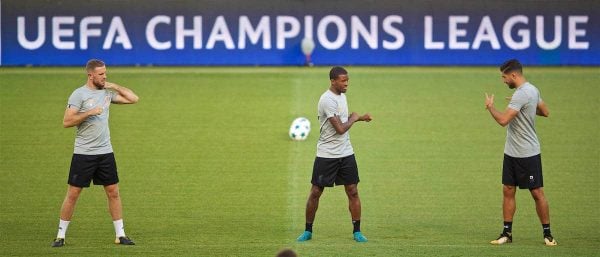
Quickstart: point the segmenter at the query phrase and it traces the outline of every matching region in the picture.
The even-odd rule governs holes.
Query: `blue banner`
[[[333,1],[286,0],[276,1],[233,1],[186,0],[174,1],[96,0],[87,1],[15,0],[0,0],[1,39],[0,60],[2,66],[43,66],[82,65],[88,58],[100,58],[113,65],[301,65],[308,61],[302,50],[310,55],[310,62],[321,65],[496,65],[509,58],[518,58],[526,65],[578,65],[595,66],[600,64],[600,1],[577,0],[565,1],[513,0],[502,1],[442,0],[409,1],[365,1],[361,0]]]

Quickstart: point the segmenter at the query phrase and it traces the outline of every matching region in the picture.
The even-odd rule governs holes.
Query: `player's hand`
[[[115,84],[110,82],[106,81],[104,87],[104,89],[113,89],[115,88]]]
[[[485,101],[485,108],[488,109],[493,106],[494,102],[494,94],[488,95],[488,93],[485,93],[486,100]]]
[[[89,111],[88,111],[90,116],[93,116],[102,114],[104,109],[103,107],[97,107],[93,109]]]
[[[365,114],[359,117],[359,120],[362,121],[370,122],[372,119],[371,115],[368,113]]]
[[[118,92],[119,90],[120,92],[120,86],[114,83],[113,83],[106,81],[105,84],[104,89],[110,89]]]

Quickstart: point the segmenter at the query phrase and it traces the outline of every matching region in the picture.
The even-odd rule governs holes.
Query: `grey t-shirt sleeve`
[[[508,107],[517,111],[520,111],[522,107],[528,103],[528,99],[526,93],[523,91],[519,90],[514,93],[508,106]]]
[[[321,108],[323,112],[322,114],[323,114],[325,118],[330,118],[337,115],[339,116],[339,114],[337,111],[337,104],[334,99],[333,99],[329,97],[325,97],[321,103]]]
[[[67,108],[71,108],[79,110],[82,108],[82,97],[78,90],[75,90],[71,95],[68,100]]]
[[[117,94],[116,92],[111,90],[110,92],[109,90],[110,98],[110,103],[114,103],[116,100]]]

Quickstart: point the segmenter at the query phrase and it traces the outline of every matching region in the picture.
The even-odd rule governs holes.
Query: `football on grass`
[[[299,117],[294,120],[291,125],[288,134],[291,139],[297,141],[301,141],[305,140],[308,136],[310,132],[311,127],[310,126],[310,122],[307,118],[301,117]]]

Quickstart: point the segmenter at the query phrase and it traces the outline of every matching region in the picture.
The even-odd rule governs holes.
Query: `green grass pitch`
[[[85,82],[84,68],[0,68],[0,256],[273,256],[280,248],[289,247],[306,256],[598,256],[600,252],[600,75],[600,68],[564,67],[547,68],[525,67],[525,76],[539,89],[550,110],[550,118],[537,118],[537,131],[541,140],[546,194],[549,199],[553,232],[560,246],[551,248],[543,246],[541,227],[528,191],[518,190],[513,244],[494,247],[488,243],[501,232],[501,166],[506,129],[496,124],[484,108],[484,93],[496,93],[496,108],[504,109],[507,103],[504,97],[513,93],[501,81],[497,68],[387,67],[348,67],[351,79],[347,94],[351,111],[370,112],[374,118],[372,123],[356,123],[350,131],[361,175],[359,187],[363,207],[362,230],[370,241],[364,244],[354,243],[344,188],[326,189],[317,212],[313,240],[303,243],[294,242],[304,227],[304,210],[319,129],[315,114],[318,97],[329,87],[328,68],[191,68],[130,68],[108,67],[109,80],[131,88],[142,98],[135,106],[111,106],[111,134],[120,174],[126,233],[138,243],[133,248],[113,245],[114,233],[102,187],[92,187],[83,191],[67,234],[67,246],[58,250],[50,247],[56,231],[60,206],[64,197],[75,129],[64,129],[61,124],[68,95]],[[307,141],[295,143],[287,138],[287,131],[292,120],[301,115],[312,120],[312,131]]]

